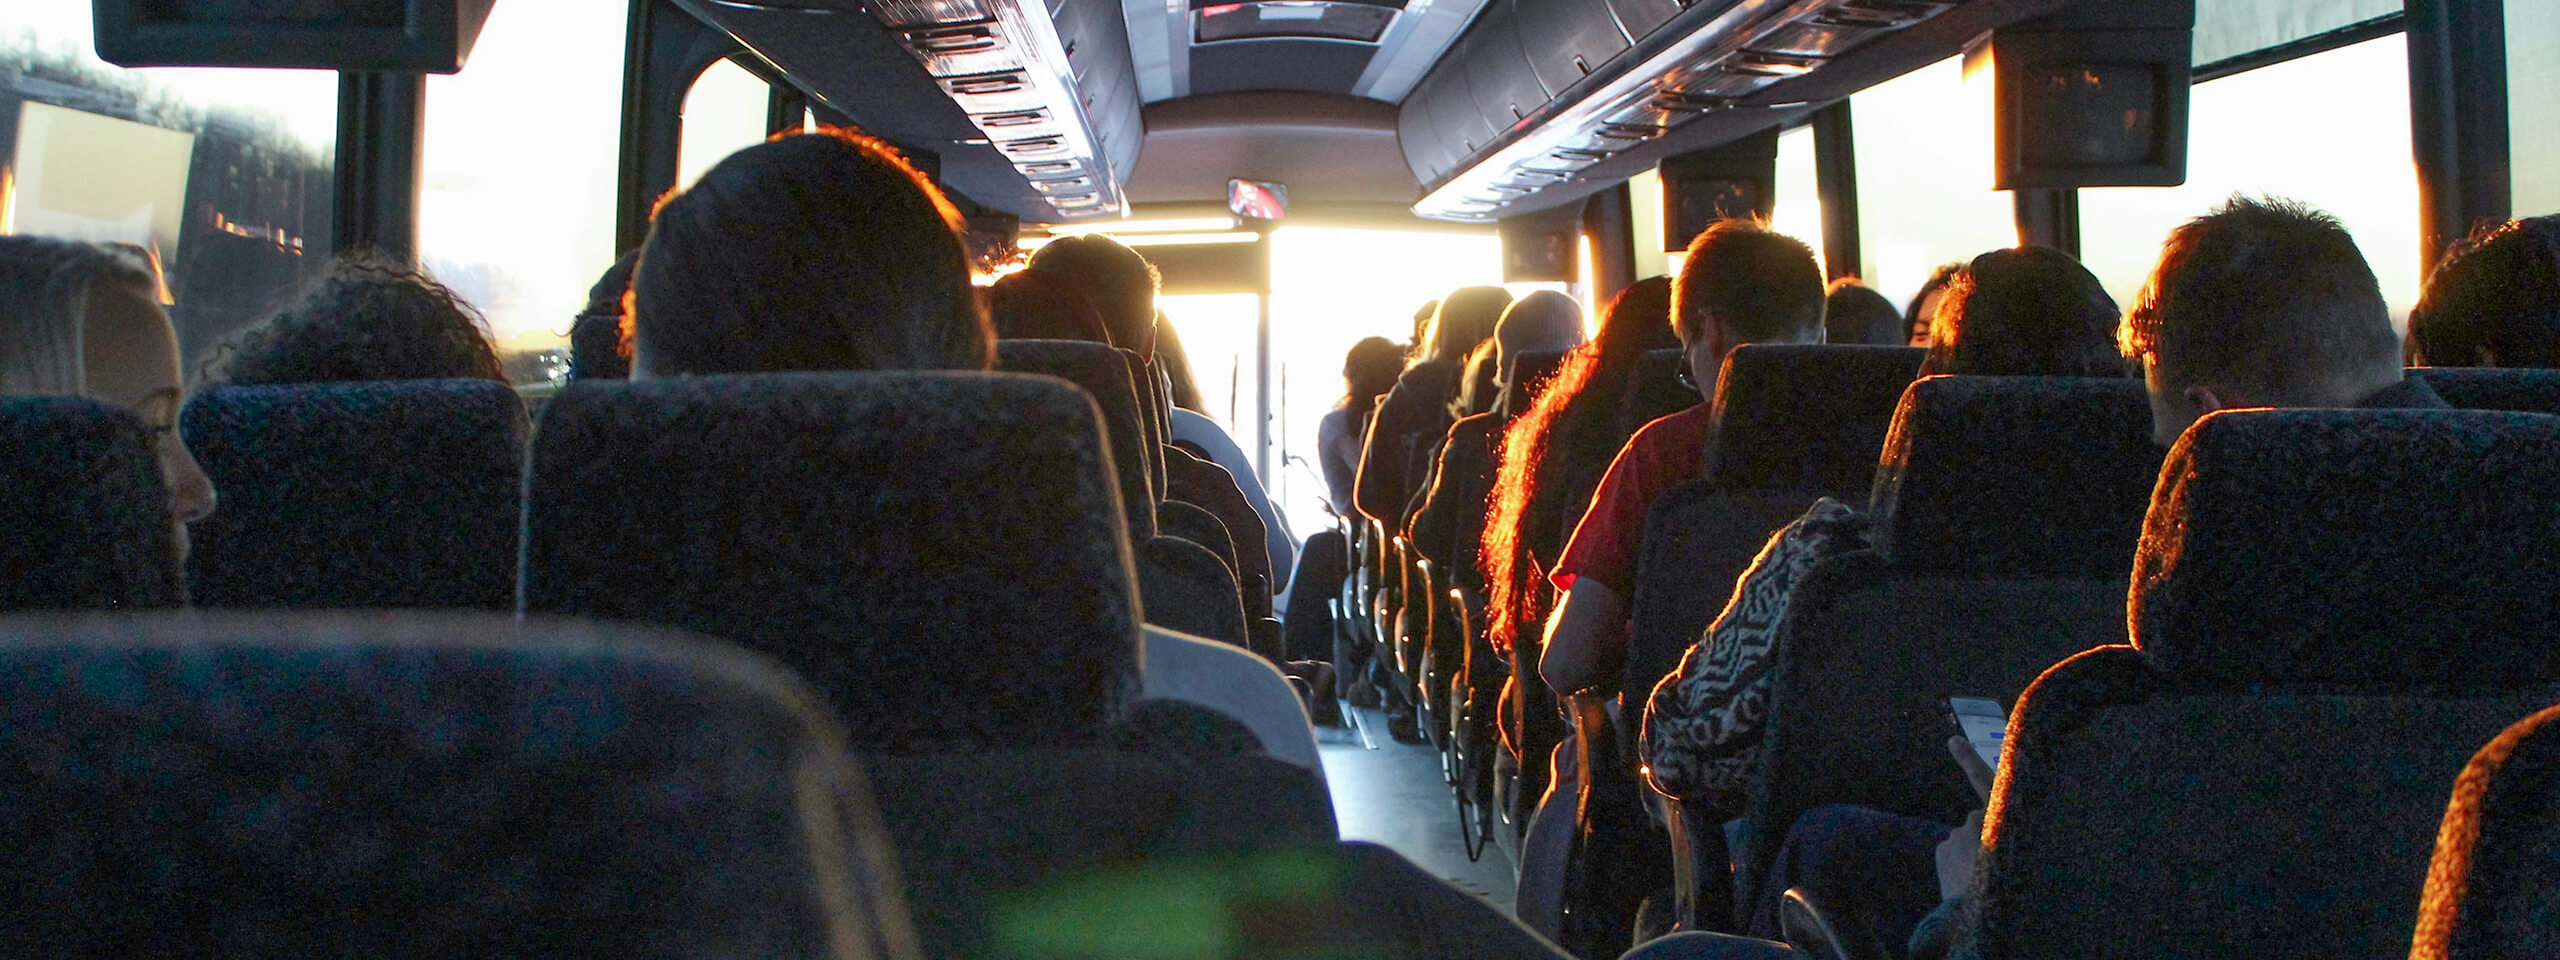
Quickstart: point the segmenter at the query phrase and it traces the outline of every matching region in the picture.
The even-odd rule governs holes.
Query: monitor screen
[[[1259,220],[1274,221],[1284,219],[1288,209],[1287,187],[1280,183],[1232,179],[1229,183],[1228,201],[1231,212],[1240,217]]]
[[[1751,218],[1766,211],[1765,201],[1769,195],[1766,182],[1757,178],[1726,176],[1665,177],[1666,232],[1664,238],[1666,251],[1684,250],[1695,237],[1718,220]]]

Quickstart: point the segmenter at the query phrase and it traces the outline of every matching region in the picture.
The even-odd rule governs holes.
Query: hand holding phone
[[[2000,761],[2007,719],[2004,711],[1997,701],[1979,698],[1955,697],[1949,699],[1952,716],[1962,736],[1949,739],[1950,751],[1980,796],[1987,802],[1997,767]]]

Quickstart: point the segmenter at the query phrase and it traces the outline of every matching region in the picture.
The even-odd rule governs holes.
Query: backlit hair
[[[120,247],[34,236],[0,236],[0,395],[50,394],[75,395],[86,393],[84,333],[88,297],[101,283],[155,284],[148,263]]]

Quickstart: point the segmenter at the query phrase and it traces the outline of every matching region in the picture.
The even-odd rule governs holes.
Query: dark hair
[[[971,276],[958,214],[942,194],[890,147],[852,131],[831,128],[754,145],[731,155],[659,207],[634,280],[633,315],[635,364],[649,375],[805,370],[984,369],[992,364],[992,335]]]
[[[1584,342],[1584,314],[1581,304],[1567,294],[1542,290],[1526,295],[1506,308],[1491,340],[1495,344],[1498,379],[1507,383],[1512,362],[1519,353],[1568,350]]]
[[[2485,227],[2450,248],[2429,276],[2424,292],[2410,313],[2409,344],[2412,362],[2433,365],[2470,365],[2508,367],[2560,367],[2560,215],[2546,215]]]
[[[1626,400],[1648,351],[1677,345],[1669,324],[1672,284],[1666,277],[1644,279],[1620,292],[1606,308],[1597,337],[1569,352],[1530,409],[1506,425],[1477,561],[1487,587],[1488,631],[1493,643],[1506,651],[1519,630],[1543,621],[1545,593],[1531,581],[1543,574],[1536,552],[1559,550],[1610,462],[1637,426],[1626,413]]]
[[[2172,229],[2156,267],[2118,333],[2124,356],[2152,359],[2184,383],[2247,387],[2254,402],[2282,404],[2331,403],[2340,382],[2397,374],[2401,360],[2398,337],[2374,275],[2345,227],[2333,216],[2293,201],[2235,196],[2219,208]]]
[[[1921,368],[1921,373],[2009,376],[2122,376],[2125,366],[2113,340],[2119,309],[2098,279],[2069,254],[2051,248],[2032,246],[1988,252],[1972,260],[1949,286],[1932,328],[1932,342]]]
[[[1950,262],[1936,267],[1908,302],[1903,312],[1905,335],[1901,342],[1906,344],[1919,333],[1929,329],[1935,318],[1923,313],[1931,297],[1939,293],[1952,283],[1956,275],[1964,269],[1964,263]]]
[[[283,310],[228,337],[213,349],[201,375],[206,384],[279,384],[451,378],[506,379],[504,369],[485,331],[485,321],[477,310],[421,270],[373,253],[342,253]]]
[[[1152,359],[1164,376],[1170,404],[1174,407],[1206,415],[1206,410],[1191,361],[1178,332],[1159,309],[1153,314],[1157,348]]]
[[[1842,277],[1831,282],[1826,295],[1825,322],[1828,343],[1902,346],[1908,342],[1908,332],[1904,324],[1902,312],[1880,293],[1862,283],[1856,277]]]
[[[1404,366],[1403,350],[1396,344],[1382,337],[1369,337],[1355,343],[1346,354],[1343,372],[1347,391],[1338,406],[1350,412],[1355,423],[1364,423],[1381,396],[1392,390]]]
[[[1420,359],[1463,362],[1476,346],[1492,336],[1504,311],[1512,303],[1512,296],[1501,287],[1475,286],[1457,290],[1441,301],[1427,328],[1418,354]]]
[[[629,346],[624,337],[623,321],[633,276],[639,257],[638,249],[626,252],[591,288],[587,303],[573,323],[570,334],[571,363],[569,373],[570,380],[623,379],[629,376]]]
[[[1824,278],[1810,248],[1800,241],[1774,232],[1757,220],[1729,219],[1712,224],[1691,242],[1673,290],[1672,323],[1686,343],[1701,340],[1710,318],[1733,343],[1810,340],[1821,333],[1824,315]]]
[[[1491,411],[1501,392],[1500,377],[1500,354],[1495,342],[1490,338],[1476,347],[1468,356],[1458,390],[1445,405],[1452,420]]]
[[[1048,275],[1021,270],[1002,277],[984,291],[994,335],[1003,340],[1030,339],[1078,340],[1108,344],[1113,342],[1099,311],[1081,291]]]
[[[1109,236],[1093,234],[1058,238],[1033,253],[1027,270],[1038,272],[1083,292],[1101,314],[1114,344],[1146,356],[1152,353],[1157,335],[1155,301],[1162,275],[1143,256]]]

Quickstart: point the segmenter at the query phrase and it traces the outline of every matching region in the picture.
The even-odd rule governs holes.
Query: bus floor
[[[1317,727],[1319,747],[1343,839],[1373,842],[1393,850],[1430,872],[1510,913],[1515,905],[1516,869],[1498,843],[1486,846],[1479,860],[1470,862],[1463,847],[1454,797],[1443,776],[1438,752],[1430,745],[1397,743],[1388,735],[1385,715],[1375,710],[1346,707],[1347,727]]]

